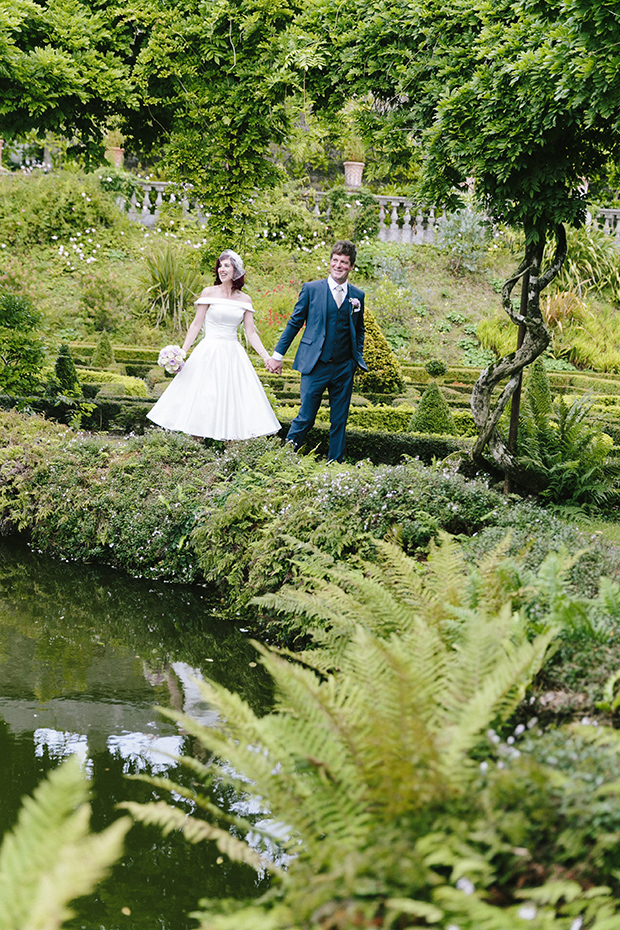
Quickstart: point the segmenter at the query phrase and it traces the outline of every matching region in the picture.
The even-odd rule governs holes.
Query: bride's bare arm
[[[249,342],[265,363],[270,359],[269,353],[265,349],[256,330],[253,317],[253,311],[247,310],[244,315],[244,327],[247,338]]]
[[[197,302],[195,316],[188,329],[182,348],[186,353],[192,345],[201,330],[203,325],[208,304],[199,302]]]

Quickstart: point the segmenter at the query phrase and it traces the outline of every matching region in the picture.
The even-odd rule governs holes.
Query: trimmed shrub
[[[115,360],[113,348],[108,333],[104,330],[101,334],[92,356],[91,363],[93,367],[104,368],[112,364]]]
[[[82,390],[75,365],[69,349],[67,345],[64,344],[60,346],[55,365],[55,376],[61,393],[68,396],[82,396]]]
[[[409,430],[413,432],[452,435],[456,434],[456,427],[449,407],[436,382],[432,381],[426,389],[409,423]]]
[[[407,431],[414,408],[407,405],[396,407],[385,405],[370,406],[352,407],[349,412],[348,423],[348,428],[386,432],[403,433]],[[276,414],[279,419],[291,419],[296,416],[299,411],[299,404],[276,407]],[[328,407],[320,407],[317,416],[317,423],[321,424],[329,422],[330,415]]]
[[[431,359],[425,364],[425,369],[431,377],[442,377],[448,370],[446,363],[442,360],[438,359]]]
[[[364,372],[358,370],[355,381],[356,389],[361,392],[368,391],[379,393],[401,391],[404,385],[401,367],[394,353],[382,332],[372,312],[366,308],[364,312],[365,334],[364,359],[370,371]]]
[[[467,409],[458,409],[451,411],[454,422],[457,435],[463,437],[474,437],[478,435],[478,430],[471,411]]]
[[[97,385],[101,386],[111,384],[118,385],[118,389],[122,395],[126,396],[141,397],[148,397],[147,385],[142,379],[128,376],[109,371],[80,368],[78,374],[81,383],[85,385]]]
[[[466,440],[447,435],[406,432],[387,432],[364,429],[347,427],[345,459],[349,462],[357,462],[367,460],[377,465],[399,465],[406,456],[424,463],[430,465],[433,461],[442,460],[455,453],[469,454],[470,445]],[[329,422],[317,422],[306,438],[304,449],[326,457],[328,453],[329,439]],[[279,416],[282,427],[279,436],[284,439],[291,422]]]

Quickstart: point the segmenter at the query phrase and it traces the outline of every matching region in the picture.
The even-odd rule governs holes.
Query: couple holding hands
[[[367,370],[363,358],[364,332],[364,293],[350,284],[348,278],[357,257],[353,242],[345,240],[335,243],[331,251],[329,277],[303,285],[292,314],[271,357],[265,350],[254,325],[252,301],[243,291],[245,277],[242,259],[233,250],[225,250],[216,261],[214,286],[205,288],[196,302],[196,315],[188,330],[182,349],[183,357],[203,329],[203,339],[147,416],[162,427],[194,435],[222,440],[238,440],[276,433],[280,427],[252,364],[237,338],[238,325],[243,322],[248,341],[262,358],[268,371],[279,373],[282,369],[282,359],[298,332],[306,325],[292,366],[301,373],[301,409],[291,424],[286,439],[298,448],[313,425],[325,390],[330,400],[330,434],[328,460],[342,462],[345,445],[345,433],[356,368]]]

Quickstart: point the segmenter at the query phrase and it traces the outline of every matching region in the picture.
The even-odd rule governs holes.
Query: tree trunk
[[[502,303],[505,310],[514,323],[524,328],[523,342],[519,348],[482,371],[473,389],[470,404],[479,435],[472,450],[472,456],[477,465],[486,468],[485,450],[488,446],[489,454],[497,466],[510,478],[518,482],[523,476],[514,451],[510,449],[497,428],[502,413],[518,387],[523,369],[544,352],[552,339],[540,311],[540,294],[559,272],[566,256],[566,234],[563,226],[559,225],[555,230],[556,250],[553,262],[544,272],[541,268],[544,249],[544,236],[540,236],[537,242],[527,247],[525,256],[514,276],[506,281],[502,289]],[[515,285],[528,272],[526,312],[513,308],[511,295]],[[496,387],[503,381],[507,382],[493,407],[492,395]]]
[[[523,372],[518,373],[518,382],[512,397],[510,413],[510,423],[508,441],[508,449],[510,453],[515,453],[517,445],[518,429]],[[529,283],[529,269],[526,269],[522,277],[520,311],[524,318],[527,314],[527,306]],[[525,336],[526,328],[524,323],[519,323],[516,350],[521,348]],[[509,494],[512,489],[511,475],[505,474],[504,493]]]

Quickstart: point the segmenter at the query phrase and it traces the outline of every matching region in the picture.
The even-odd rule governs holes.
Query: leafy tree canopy
[[[377,143],[393,137],[385,152],[396,161],[422,157],[424,168],[423,195],[431,202],[455,208],[459,191],[468,179],[475,180],[477,195],[494,217],[525,228],[530,242],[539,240],[559,222],[581,223],[585,208],[584,182],[620,149],[618,98],[620,91],[620,7],[611,3],[592,4],[585,0],[421,0],[373,0],[343,8],[326,3],[311,10],[311,18],[322,18],[324,55],[338,53],[348,80],[344,91],[357,94],[368,138]],[[317,104],[342,94],[341,74],[316,73]]]
[[[180,5],[160,4],[151,24],[148,39],[139,52],[133,74],[145,107],[138,114],[127,113],[128,132],[143,144],[158,145],[164,129],[166,164],[181,179],[190,182],[221,230],[229,234],[239,230],[257,188],[267,186],[278,173],[274,161],[269,158],[271,144],[285,141],[294,109],[289,105],[297,92],[300,52],[296,45],[288,46],[288,28],[300,10],[300,4],[294,0],[186,0]]]
[[[620,125],[617,104],[620,88],[620,7],[610,2],[593,5],[584,0],[418,0],[372,1],[333,8],[325,1],[319,11],[324,23],[323,40],[338,49],[350,81],[347,91],[358,95],[367,137],[395,136],[407,142],[391,149],[393,159],[419,158],[422,165],[421,196],[431,203],[455,210],[469,186],[491,217],[522,228],[526,236],[525,255],[515,275],[503,286],[503,305],[510,318],[521,327],[522,342],[517,350],[483,371],[473,391],[471,406],[480,433],[472,454],[481,465],[486,446],[500,469],[518,479],[521,475],[511,447],[507,446],[497,426],[517,387],[522,369],[543,353],[551,338],[540,312],[540,293],[559,272],[566,254],[565,224],[580,225],[585,217],[587,181],[620,151]],[[316,75],[317,102],[341,94],[337,79],[322,72]],[[545,268],[544,249],[549,234],[556,240],[556,256]],[[523,279],[521,310],[515,309],[511,290]],[[506,383],[496,402],[492,394],[502,382]]]
[[[54,0],[41,4],[28,0],[0,0],[0,134],[9,138],[22,135],[34,129],[43,135],[48,132],[75,139],[92,157],[101,140],[106,120],[124,105],[129,105],[134,99],[130,79],[130,59],[133,31],[119,15],[114,5],[91,6],[78,0]]]

